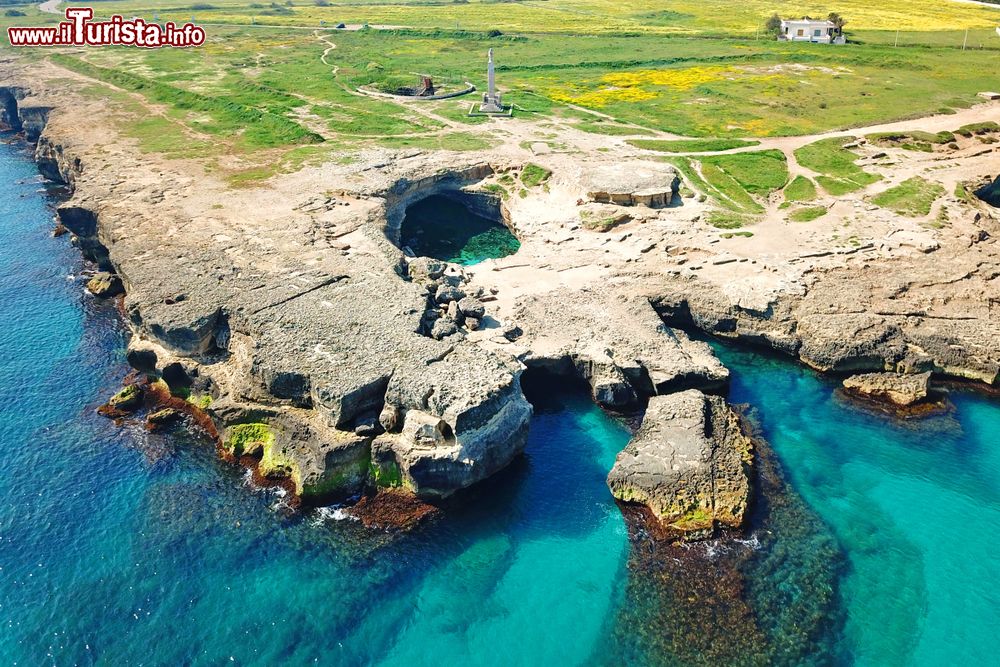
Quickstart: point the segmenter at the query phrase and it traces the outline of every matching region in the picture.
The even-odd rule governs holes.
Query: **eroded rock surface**
[[[573,374],[589,382],[595,400],[605,407],[622,410],[636,405],[640,398],[696,388],[708,391],[720,391],[727,385],[729,374],[705,343],[692,340],[682,332],[665,326],[646,299],[615,290],[597,291],[586,289],[577,292],[559,291],[526,298],[515,313],[515,319],[524,332],[519,344],[526,348],[523,358],[527,365],[539,367],[558,374]]]
[[[874,401],[886,402],[895,406],[908,407],[927,399],[931,376],[930,372],[916,374],[876,373],[855,375],[843,380],[843,387],[850,394]]]
[[[282,479],[303,497],[353,496],[371,485],[403,489],[430,499],[448,495],[501,469],[523,447],[530,411],[519,388],[522,363],[585,378],[602,406],[622,410],[688,390],[719,391],[728,375],[708,348],[673,328],[695,327],[723,337],[771,346],[823,371],[931,373],[996,383],[1000,372],[998,291],[1000,227],[986,203],[945,198],[934,226],[864,207],[864,200],[831,202],[830,221],[792,226],[774,200],[751,233],[716,230],[706,221],[713,205],[704,197],[672,198],[679,184],[674,169],[620,140],[559,128],[560,137],[578,149],[534,154],[518,134],[538,130],[509,118],[495,148],[477,152],[357,149],[346,159],[331,146],[330,159],[240,190],[238,198],[220,176],[253,167],[234,154],[207,171],[201,163],[142,152],[110,122],[81,125],[79,118],[107,118],[106,101],[77,92],[93,84],[49,62],[11,63],[0,57],[7,78],[0,77],[0,121],[37,139],[35,154],[43,174],[71,185],[75,194],[57,213],[86,257],[121,278],[132,339],[127,359],[144,374],[157,375],[213,418],[223,445],[234,442],[235,427],[258,437],[239,456],[256,458],[259,473]],[[497,209],[522,244],[517,254],[460,271],[439,261],[412,257],[400,246],[399,229],[407,205],[430,195],[459,192],[473,205]],[[972,183],[964,164],[996,174],[999,152],[932,165],[937,175]],[[543,184],[508,189],[529,160],[552,173]]]
[[[665,281],[648,293],[654,305],[667,322],[676,326],[693,326],[722,337],[764,345],[793,356],[819,371],[854,372],[896,371],[910,373],[926,372],[996,384],[1000,378],[1000,346],[996,345],[996,327],[1000,320],[1000,249],[989,233],[972,242],[957,238],[931,256],[919,253],[897,257],[853,258],[848,266],[807,270],[800,278],[776,285],[770,280],[734,280],[726,284],[680,277]]]
[[[749,472],[752,461],[752,442],[742,431],[739,419],[720,397],[706,395],[696,389],[651,399],[641,426],[629,444],[618,456],[608,478],[608,486],[619,501],[646,505],[658,521],[685,539],[703,538],[712,534],[716,526],[741,527],[749,503],[751,486]]]
[[[591,202],[610,203],[625,206],[643,205],[654,208],[661,208],[669,205],[679,186],[679,181],[676,170],[670,166],[650,164],[610,165],[585,169],[581,176],[582,183]]]

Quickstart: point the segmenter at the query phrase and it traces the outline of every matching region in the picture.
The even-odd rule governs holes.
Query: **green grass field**
[[[834,138],[819,141],[803,147],[795,151],[795,156],[800,165],[818,173],[817,182],[831,195],[838,196],[859,190],[882,179],[879,175],[866,172],[855,164],[859,156],[844,147],[853,141],[852,139]]]
[[[823,13],[826,8],[807,2],[725,2],[721,0],[664,2],[654,9],[640,0],[588,0],[448,3],[414,0],[387,3],[341,0],[322,7],[312,2],[264,3],[217,0],[206,3],[120,0],[96,3],[98,13],[203,23],[210,38],[202,48],[153,50],[114,48],[21,51],[30,58],[47,57],[93,80],[92,94],[100,96],[125,89],[167,109],[158,121],[127,105],[119,117],[143,149],[177,156],[238,155],[249,167],[295,163],[283,154],[320,139],[340,152],[375,146],[477,151],[492,142],[476,130],[485,119],[467,116],[472,98],[426,103],[421,114],[393,101],[356,94],[358,86],[398,84],[429,73],[440,86],[483,85],[485,49],[496,49],[499,83],[520,119],[542,123],[556,118],[592,135],[634,137],[633,146],[667,153],[704,152],[752,145],[755,137],[809,134],[964,108],[976,103],[978,91],[996,88],[995,72],[1000,70],[1000,38],[990,32],[1000,21],[1000,10],[931,0],[888,0],[876,7],[857,0],[842,0],[835,9],[846,17],[853,44],[844,47],[776,43],[758,31],[774,10],[788,16]],[[816,182],[832,195],[852,191],[877,178],[847,164],[846,152],[825,146],[803,150],[822,176]],[[739,194],[731,187],[741,166],[702,160],[709,186],[742,210],[755,210],[754,189]],[[39,14],[34,5],[20,5],[26,17],[0,17],[0,26],[54,22],[59,16]],[[964,51],[953,33],[970,28],[973,48]],[[336,30],[339,22],[393,27],[389,29]],[[699,139],[670,143],[653,137],[659,131]],[[896,25],[902,30],[897,49],[885,36]],[[193,138],[205,145],[183,146]]]
[[[945,194],[945,189],[940,185],[919,177],[914,177],[873,197],[872,202],[881,207],[889,209],[901,215],[912,217],[923,217],[929,215],[935,201]]]

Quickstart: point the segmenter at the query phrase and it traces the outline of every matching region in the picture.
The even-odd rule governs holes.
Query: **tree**
[[[766,31],[771,34],[776,35],[781,31],[782,18],[776,13],[766,21]]]
[[[843,29],[846,24],[846,20],[842,16],[835,12],[831,12],[828,17],[828,20],[834,24],[834,28],[837,35],[843,35]]]

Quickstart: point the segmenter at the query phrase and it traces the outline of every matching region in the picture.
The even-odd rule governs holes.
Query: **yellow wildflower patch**
[[[647,85],[664,86],[681,90],[689,90],[700,85],[720,80],[735,70],[731,67],[715,66],[704,66],[679,69],[647,70],[613,73],[604,76],[601,80],[614,86],[625,87],[633,87]]]

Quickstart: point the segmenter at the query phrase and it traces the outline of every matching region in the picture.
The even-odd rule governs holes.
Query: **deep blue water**
[[[956,414],[907,425],[856,410],[837,400],[832,383],[787,362],[719,348],[735,376],[731,399],[756,405],[761,424],[797,493],[770,503],[773,519],[742,545],[736,576],[676,569],[662,551],[631,548],[624,521],[603,480],[629,433],[576,391],[547,384],[528,393],[537,407],[527,451],[509,470],[478,488],[464,506],[407,535],[372,533],[330,511],[291,515],[274,492],[252,488],[241,469],[217,461],[210,447],[181,433],[158,437],[99,418],[93,408],[121,384],[125,336],[112,306],[95,302],[83,289],[81,259],[65,238],[52,239],[52,208],[27,152],[0,144],[0,342],[3,461],[0,484],[0,663],[26,665],[324,664],[495,665],[733,662],[732,655],[771,656],[755,662],[786,662],[931,665],[993,663],[1000,645],[1000,558],[994,542],[1000,531],[1000,406],[971,394],[955,395]],[[711,660],[715,637],[694,657],[684,650],[717,626],[734,642],[728,659]],[[722,623],[752,618],[759,626],[745,636]],[[797,629],[812,623],[832,635],[803,638]],[[713,563],[726,563],[726,548],[704,547]]]

